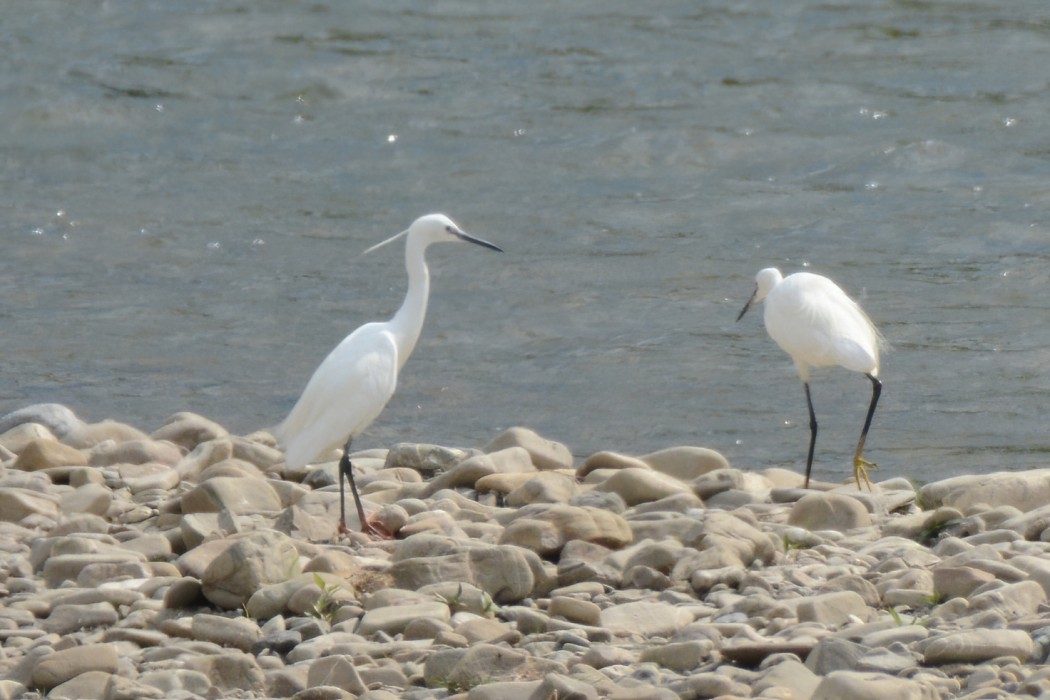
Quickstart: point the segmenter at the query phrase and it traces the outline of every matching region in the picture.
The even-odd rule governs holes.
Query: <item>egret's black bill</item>
[[[735,321],[739,321],[743,317],[750,307],[756,296],[758,291],[756,286],[755,290],[738,315]]]
[[[483,247],[499,252],[503,252],[503,250],[494,244],[470,235],[461,231],[457,231],[456,235],[463,240],[469,242],[474,243]]]

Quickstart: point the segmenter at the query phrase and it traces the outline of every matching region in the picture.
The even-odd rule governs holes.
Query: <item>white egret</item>
[[[445,215],[433,214],[416,219],[408,229],[366,250],[370,252],[406,235],[407,294],[400,308],[389,321],[368,323],[358,328],[337,345],[314,372],[301,396],[286,419],[273,431],[285,449],[287,465],[300,468],[317,457],[341,446],[342,454],[338,469],[340,492],[340,533],[346,533],[344,478],[349,480],[363,531],[375,534],[375,529],[368,523],[354,479],[349,455],[352,440],[378,417],[395,392],[398,374],[415,347],[423,326],[429,295],[429,272],[425,258],[426,248],[436,242],[466,241],[500,252],[500,248],[489,242],[470,236]]]
[[[757,273],[755,291],[737,317],[738,322],[754,303],[765,302],[764,321],[768,333],[783,350],[791,356],[804,387],[809,412],[811,432],[804,485],[808,488],[817,432],[817,424],[809,387],[810,368],[838,365],[850,370],[863,373],[872,382],[872,397],[854,456],[854,477],[858,487],[863,483],[873,488],[866,470],[877,466],[862,457],[866,439],[881,392],[879,350],[885,341],[862,308],[829,278],[806,272],[793,273],[785,278],[777,268],[766,268]]]

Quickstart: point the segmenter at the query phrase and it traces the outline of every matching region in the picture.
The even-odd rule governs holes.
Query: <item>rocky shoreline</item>
[[[337,537],[338,500],[335,461],[290,471],[269,433],[232,436],[221,425],[195,414],[179,413],[151,433],[112,420],[87,424],[62,405],[41,403],[0,417],[0,700],[16,698],[211,698],[548,700],[718,698],[1050,698],[1050,469],[951,478],[917,488],[902,477],[878,482],[874,494],[827,483],[803,491],[800,474],[780,469],[738,471],[714,450],[682,446],[638,457],[601,451],[576,464],[568,448],[523,428],[510,429],[479,450],[406,443],[353,455],[366,507],[394,538]]]

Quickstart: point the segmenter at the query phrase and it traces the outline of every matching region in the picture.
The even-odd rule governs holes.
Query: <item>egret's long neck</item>
[[[401,369],[413,350],[421,333],[425,317],[429,292],[429,273],[425,260],[426,244],[410,236],[406,243],[406,267],[408,278],[408,289],[403,303],[390,322],[398,344],[398,365]]]

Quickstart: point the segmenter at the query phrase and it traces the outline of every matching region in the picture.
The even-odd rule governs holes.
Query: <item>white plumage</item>
[[[801,272],[784,277],[777,268],[765,268],[756,275],[756,290],[738,316],[738,321],[754,303],[765,302],[764,320],[768,333],[783,350],[790,355],[805,389],[810,416],[811,437],[807,461],[805,484],[808,488],[817,430],[817,424],[810,394],[809,383],[811,368],[837,365],[866,375],[872,383],[873,390],[868,412],[854,456],[854,476],[857,484],[865,483],[871,489],[867,469],[876,466],[862,457],[863,447],[881,391],[879,353],[884,340],[862,308],[831,280],[821,275]]]
[[[349,479],[363,531],[375,531],[366,519],[353,476],[349,456],[350,442],[378,417],[396,391],[398,373],[413,350],[422,330],[429,294],[429,273],[425,259],[425,250],[435,242],[467,241],[498,251],[497,246],[466,234],[447,215],[431,214],[418,219],[405,231],[369,249],[366,253],[406,235],[406,268],[408,275],[408,288],[404,302],[390,321],[364,324],[337,345],[315,371],[288,417],[273,432],[285,449],[287,465],[300,468],[319,456],[340,447],[344,448],[339,468],[341,503],[340,532],[346,532],[343,478]]]
[[[397,342],[385,323],[369,323],[356,330],[339,343],[318,367],[289,415],[277,429],[277,435],[285,448],[287,465],[294,468],[302,467],[320,455],[342,447],[348,438],[367,428],[380,414],[395,393],[399,366]]]

